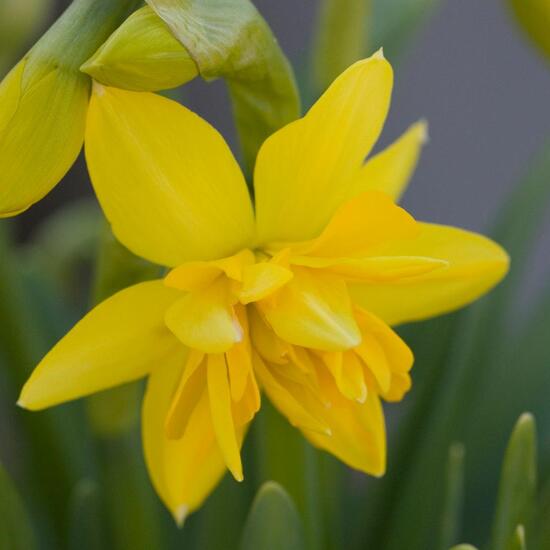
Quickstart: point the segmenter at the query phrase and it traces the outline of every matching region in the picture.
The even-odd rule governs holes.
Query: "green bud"
[[[136,91],[156,91],[177,87],[195,78],[198,74],[197,65],[183,46],[171,33],[166,24],[154,13],[150,7],[146,6],[133,13],[113,34],[101,48],[80,69],[99,82],[109,86]]]
[[[79,67],[103,42],[137,2],[133,0],[76,0],[0,84],[0,163],[2,170],[0,177],[0,217],[15,215],[25,210],[48,193],[66,173],[77,157],[82,146],[91,80],[79,71]]]

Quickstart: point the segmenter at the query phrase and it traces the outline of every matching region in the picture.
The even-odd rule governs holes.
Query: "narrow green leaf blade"
[[[504,459],[502,470],[492,537],[492,550],[511,550],[507,543],[516,536],[517,525],[525,525],[533,509],[536,486],[536,434],[534,418],[528,413],[524,413],[517,422],[510,439]]]
[[[262,409],[255,419],[252,434],[256,450],[256,473],[260,482],[275,481],[284,487],[296,505],[304,524],[305,538],[309,550],[318,550],[322,548],[323,530],[326,524],[322,515],[318,458],[318,451],[307,442],[299,431],[292,427],[284,417],[268,402],[264,400]]]
[[[281,486],[274,482],[266,482],[260,489],[254,501],[246,523],[241,544],[241,550],[301,550],[305,549],[302,527],[297,510],[291,498]]]
[[[442,516],[440,542],[439,546],[441,550],[445,550],[457,540],[459,532],[462,511],[464,488],[464,459],[465,451],[464,446],[460,443],[454,443],[449,450],[446,482]]]
[[[507,546],[507,550],[526,550],[525,534],[525,530],[523,525],[518,525],[512,536],[510,541],[509,541]]]
[[[372,0],[322,0],[316,25],[316,33],[313,51],[313,84],[317,95],[321,92],[342,72],[350,65],[366,55],[369,47],[369,40],[371,9]]]
[[[76,486],[71,497],[69,504],[69,517],[68,550],[102,550],[105,546],[104,531],[101,514],[102,508],[100,498],[100,491],[98,485],[93,481],[89,479],[83,479]]]
[[[30,520],[22,500],[15,486],[7,473],[0,463],[0,550],[33,550],[36,546],[34,535]]]

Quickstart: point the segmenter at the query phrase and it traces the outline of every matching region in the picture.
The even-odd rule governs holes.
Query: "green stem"
[[[55,66],[59,65],[73,71],[78,71],[81,65],[96,51],[123,20],[136,8],[142,3],[138,0],[75,0],[36,44],[32,49],[27,68],[29,73],[38,70],[49,71],[47,60]]]
[[[274,481],[279,483],[285,488],[295,501],[304,523],[306,540],[308,550],[318,550],[322,548],[323,524],[321,518],[319,480],[319,471],[318,467],[319,459],[318,452],[306,442],[300,432],[291,426],[273,407],[270,403],[264,401],[261,412],[256,419],[253,428],[253,434],[258,455],[257,465],[259,482]]]

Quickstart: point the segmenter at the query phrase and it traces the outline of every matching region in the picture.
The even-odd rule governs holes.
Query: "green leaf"
[[[446,550],[458,537],[462,512],[464,485],[464,458],[465,450],[463,445],[459,443],[454,443],[449,450],[446,484],[445,485],[445,495],[443,505],[440,540],[439,549]]]
[[[539,550],[550,550],[550,523],[548,519],[550,516],[550,479],[548,479],[540,492],[537,504],[536,516],[532,532],[532,536],[530,536],[530,546]]]
[[[274,482],[266,482],[260,489],[255,499],[246,522],[241,543],[241,550],[301,550],[305,549],[302,527],[298,513],[291,498],[280,485]]]
[[[332,81],[351,64],[365,56],[369,47],[369,37],[372,0],[322,0],[316,25],[316,33],[313,51],[313,84],[317,95],[327,88]]]
[[[526,550],[525,534],[525,530],[523,525],[518,525],[506,547],[506,550]]]
[[[32,527],[27,512],[19,494],[15,486],[2,465],[0,465],[0,550],[33,550],[36,546]]]
[[[136,58],[132,69],[132,42],[143,43],[145,33],[156,36],[154,41],[148,40],[147,58],[169,59],[165,54],[170,53],[173,59],[176,48],[171,37],[165,31],[163,21],[195,63],[199,73],[205,79],[224,78],[228,84],[246,168],[251,172],[258,149],[265,139],[275,131],[300,115],[300,101],[292,69],[269,27],[250,0],[149,0],[148,4],[162,21],[150,18],[146,7],[141,13],[140,20],[147,20],[147,26],[135,24],[135,17],[122,26],[109,43],[109,52],[125,51],[124,73],[140,74],[138,82],[142,89],[156,89],[160,82],[156,65],[149,62],[151,88],[147,88],[147,67],[142,58]],[[83,69],[101,79],[121,81],[119,57],[111,58],[98,52],[101,59],[101,67],[91,59]],[[170,79],[170,87],[189,81],[191,72],[181,69],[181,79]],[[132,79],[129,87],[135,90],[136,80]],[[160,48],[156,54],[152,48]]]
[[[316,550],[322,548],[323,528],[325,523],[322,519],[321,501],[318,462],[318,453],[304,438],[301,433],[289,424],[270,403],[265,400],[262,404],[262,409],[255,419],[252,434],[257,452],[257,475],[260,481],[265,482],[272,480],[284,486],[296,504],[304,523],[304,528],[308,549]]]
[[[95,482],[89,479],[83,479],[76,486],[71,497],[69,505],[69,522],[68,545],[69,550],[100,550],[105,548],[104,532],[101,513],[102,511],[99,488]]]
[[[158,500],[154,492],[142,458],[141,443],[137,433],[127,433],[112,437],[104,437],[98,440],[100,471],[99,483],[102,488],[103,504],[105,508],[111,542],[108,548],[112,550],[145,550],[165,548],[165,534],[162,530],[157,506]]]
[[[550,59],[550,33],[547,31],[550,26],[550,5],[547,0],[507,0],[519,23],[523,30],[535,46],[544,54],[547,59]]]
[[[536,444],[535,421],[531,414],[525,413],[519,419],[512,433],[504,459],[502,470],[492,537],[492,550],[510,550],[518,546],[510,545],[509,540],[518,541],[517,526],[526,524],[532,514],[536,489]]]

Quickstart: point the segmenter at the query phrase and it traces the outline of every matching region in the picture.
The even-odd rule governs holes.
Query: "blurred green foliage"
[[[0,0],[0,78],[4,75],[10,67],[15,57],[23,53],[23,49],[28,46],[35,33],[46,24],[46,18],[49,17],[54,0]]]

